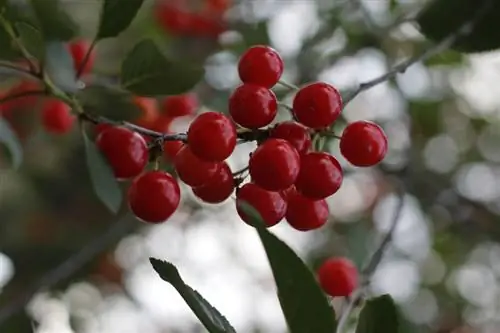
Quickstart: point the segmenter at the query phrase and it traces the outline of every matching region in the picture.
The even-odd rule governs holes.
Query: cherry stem
[[[289,83],[285,81],[280,80],[276,83],[278,83],[283,86],[291,90],[299,90],[299,87],[293,84]]]
[[[293,112],[293,108],[290,106],[284,103],[278,102],[278,106],[281,107],[285,108],[286,109],[290,112]]]
[[[232,172],[233,177],[239,176],[240,175],[244,173],[249,170],[249,167],[247,166],[243,168],[233,173]]]
[[[79,79],[83,73],[84,70],[96,45],[98,40],[94,39],[91,44],[85,55],[83,60],[81,64],[78,69],[77,73],[76,74],[76,78]]]

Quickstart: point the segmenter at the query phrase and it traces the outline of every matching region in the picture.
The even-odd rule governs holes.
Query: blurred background
[[[183,187],[181,208],[166,224],[147,226],[126,215],[113,217],[92,191],[78,129],[64,136],[48,135],[40,125],[37,103],[16,106],[31,112],[16,112],[5,116],[15,129],[24,147],[25,159],[21,168],[12,171],[8,153],[0,156],[0,333],[127,333],[138,332],[159,333],[204,332],[193,313],[170,285],[162,281],[149,265],[149,256],[174,262],[183,278],[224,314],[240,333],[286,333],[271,271],[257,233],[238,218],[232,198],[218,206],[202,204],[187,187]],[[389,227],[398,204],[394,183],[404,184],[404,207],[392,242],[371,281],[372,293],[391,293],[410,325],[407,332],[500,333],[500,164],[500,52],[466,56],[447,50],[440,55],[412,66],[406,73],[365,92],[348,105],[334,130],[340,134],[347,122],[364,119],[378,122],[388,133],[390,152],[380,167],[364,169],[350,167],[341,156],[335,139],[327,147],[343,164],[346,174],[341,190],[329,200],[331,218],[327,225],[313,232],[299,232],[282,223],[270,229],[294,249],[314,269],[326,256],[347,256],[361,267]],[[227,112],[227,98],[239,82],[236,65],[239,55],[251,44],[269,44],[280,52],[286,63],[284,80],[299,85],[316,80],[326,81],[346,92],[389,70],[392,65],[431,46],[411,20],[427,1],[415,0],[228,0],[222,17],[224,28],[214,33],[183,35],[158,18],[156,1],[147,0],[130,28],[118,38],[99,42],[93,71],[85,80],[89,83],[112,82],[119,72],[121,59],[139,39],[148,35],[174,56],[205,65],[206,77],[194,90],[205,109]],[[100,0],[63,0],[68,12],[80,24],[82,38],[92,39],[98,25]],[[5,314],[20,303],[30,288],[70,257],[70,274],[49,290],[41,289],[21,311],[7,318]],[[228,162],[234,171],[244,167],[255,144],[242,144]],[[78,263],[78,251],[95,247],[98,238],[98,252],[89,263]],[[293,96],[283,87],[274,87],[282,102],[290,104]],[[185,118],[175,121],[172,129],[183,132],[191,119]],[[201,1],[187,0],[195,11]],[[278,118],[287,119],[284,111]]]

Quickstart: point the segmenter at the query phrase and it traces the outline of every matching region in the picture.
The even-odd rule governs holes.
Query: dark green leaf
[[[37,28],[30,24],[25,22],[16,22],[15,26],[20,36],[21,40],[23,44],[31,55],[40,60],[44,59],[45,46],[41,32]]]
[[[259,215],[257,211],[247,204],[240,202],[239,205],[251,219],[259,234],[269,260],[277,287],[279,300],[290,332],[295,333],[313,332],[316,333],[330,333],[335,332],[336,324],[334,311],[329,305],[326,297],[317,283],[313,274],[305,265],[301,259],[281,240],[268,231]]]
[[[21,55],[20,53],[14,46],[11,38],[7,32],[3,27],[0,27],[0,58],[4,60],[18,60]]]
[[[246,45],[251,46],[260,44],[265,45],[270,45],[271,42],[268,30],[268,25],[267,20],[266,20],[253,24],[247,24],[240,26],[239,30],[242,35]]]
[[[136,120],[142,112],[134,102],[133,104],[132,95],[108,86],[92,85],[94,86],[89,86],[77,95],[83,104],[84,109],[92,114],[102,116],[112,120],[122,121],[129,121]]]
[[[451,48],[464,52],[480,52],[493,50],[500,47],[500,1],[482,0],[434,0],[429,3],[420,13],[417,18],[422,33],[428,38],[434,41],[440,41],[456,31],[463,25],[474,17],[478,12],[478,10],[482,10],[487,2],[492,3],[483,16],[479,18],[474,26],[472,33],[459,38]]]
[[[399,315],[395,304],[390,295],[383,295],[372,299],[367,300],[360,314],[358,324],[356,329],[356,333],[399,333],[401,325]]]
[[[97,39],[101,39],[105,38],[114,37],[118,35],[128,27],[143,4],[144,0],[129,0],[125,1],[121,0],[103,0],[103,8],[102,8],[100,24],[97,36]]]
[[[235,329],[230,324],[224,316],[215,308],[211,305],[196,291],[184,283],[176,267],[171,263],[160,260],[154,258],[150,258],[151,265],[163,280],[171,284],[180,294],[207,330],[211,333],[236,333]]]
[[[40,28],[46,40],[53,40],[68,41],[77,35],[78,29],[76,25],[70,17],[61,7],[58,0],[30,0],[31,4],[36,16]]]
[[[0,117],[0,143],[4,144],[11,154],[13,167],[17,168],[21,165],[23,158],[23,152],[22,147],[15,133],[11,127],[4,119]]]
[[[73,59],[67,47],[66,43],[55,41],[51,41],[46,44],[45,65],[46,72],[54,84],[64,91],[73,93],[79,90],[79,86],[76,76]]]
[[[443,101],[410,101],[409,106],[409,113],[412,120],[413,128],[415,134],[419,134],[428,137],[434,136],[440,132],[441,125],[440,122],[440,109]]]
[[[143,96],[173,95],[183,93],[193,88],[201,79],[204,73],[204,69],[180,62],[175,62],[165,57],[152,40],[143,40],[136,45],[128,54],[122,64],[121,75],[121,83],[124,88],[138,95]]]
[[[118,212],[120,208],[122,200],[122,193],[118,183],[114,176],[112,169],[94,143],[89,139],[85,133],[82,133],[85,147],[87,166],[89,170],[91,181],[95,192],[99,199],[105,204],[108,209],[114,213]]]
[[[399,4],[397,0],[390,0],[389,5],[389,9],[391,13],[394,13],[398,7]]]

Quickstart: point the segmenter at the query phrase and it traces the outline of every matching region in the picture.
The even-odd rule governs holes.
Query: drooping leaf
[[[122,193],[118,183],[114,176],[113,171],[97,147],[87,136],[84,132],[82,133],[85,147],[87,165],[94,190],[97,196],[106,206],[110,211],[116,214],[119,210],[122,202]]]
[[[78,27],[68,14],[61,7],[58,0],[30,0],[32,7],[37,19],[40,28],[45,40],[50,40],[69,41],[78,34]]]
[[[23,150],[21,145],[18,139],[16,134],[9,124],[0,116],[0,143],[3,144],[7,148],[11,155],[12,160],[12,164],[14,168],[18,168],[21,164],[23,159]]]
[[[161,52],[152,40],[147,39],[138,43],[128,54],[122,64],[121,71],[121,83],[124,88],[138,95],[145,96],[173,95],[183,93],[193,88],[201,79],[205,69],[169,59]]]
[[[25,22],[16,22],[15,25],[16,29],[20,35],[21,40],[23,44],[26,48],[30,54],[39,60],[43,60],[45,55],[45,46],[41,32],[37,28],[30,24]]]
[[[102,116],[112,120],[123,121],[131,121],[136,119],[140,116],[141,111],[135,103],[133,103],[131,94],[106,86],[96,85],[87,87],[78,94],[79,100],[82,102],[84,109],[92,114]]]
[[[183,298],[191,309],[207,330],[211,333],[236,333],[235,329],[233,328],[225,317],[196,291],[184,283],[176,267],[172,264],[168,262],[153,258],[150,258],[151,265],[163,280],[171,284]]]
[[[79,84],[76,75],[73,59],[67,47],[67,43],[56,41],[51,41],[46,44],[45,63],[45,68],[48,75],[54,84],[62,90],[66,92],[75,93],[79,88]]]
[[[390,295],[383,295],[372,299],[367,300],[360,314],[356,331],[356,333],[401,333],[400,326],[401,328],[400,318],[395,304]]]
[[[429,3],[419,14],[417,18],[422,33],[428,38],[434,41],[439,41],[456,32],[463,25],[477,16],[478,11],[482,11],[485,14],[478,18],[471,33],[461,37],[455,42],[452,48],[464,52],[470,53],[488,51],[500,48],[500,2],[488,0],[434,0]],[[489,8],[484,7],[489,4]]]
[[[135,17],[145,0],[129,0],[125,1],[121,0],[103,0],[103,5],[102,9],[99,29],[97,35],[97,39],[102,39],[117,36],[129,26]]]
[[[317,283],[313,274],[291,248],[287,246],[284,242],[268,231],[257,211],[249,205],[244,203],[239,203],[246,214],[250,216],[263,244],[271,266],[278,291],[279,300],[290,332],[295,333],[313,332],[316,333],[330,333],[335,332],[336,324],[334,310],[329,305],[326,297]]]

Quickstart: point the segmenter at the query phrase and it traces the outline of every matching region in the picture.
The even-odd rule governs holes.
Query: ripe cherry
[[[96,136],[103,132],[104,131],[112,127],[113,127],[113,125],[105,123],[99,123],[94,127],[94,131],[96,135]]]
[[[75,71],[79,71],[84,62],[87,53],[90,49],[91,45],[88,41],[83,40],[79,40],[73,42],[69,44],[69,49],[73,59]],[[95,51],[91,50],[81,74],[84,75],[90,72],[90,71],[93,66],[95,59]]]
[[[323,262],[317,272],[319,283],[323,290],[329,295],[333,297],[347,297],[358,287],[358,272],[356,266],[351,261],[346,258],[330,258]]]
[[[175,159],[175,157],[181,149],[185,146],[183,142],[179,141],[165,141],[163,147],[163,151],[165,160],[171,162]]]
[[[243,84],[236,88],[229,99],[229,112],[234,121],[243,127],[251,129],[255,129],[269,125],[274,119],[277,113],[277,100],[275,94],[270,90],[264,87],[253,84]]]
[[[135,122],[136,125],[149,129],[153,129],[158,120],[160,116],[160,113],[158,109],[157,101],[153,98],[149,98],[136,96],[133,100],[134,104],[140,109],[141,113],[139,117]]]
[[[28,95],[8,101],[4,103],[0,104],[0,108],[2,111],[2,113],[9,113],[14,110],[20,109],[24,109],[29,110],[34,109],[40,97],[34,94],[32,95]],[[5,96],[24,94],[30,92],[37,91],[41,91],[40,83],[26,80],[23,80],[18,84],[9,89],[6,93]]]
[[[270,133],[270,136],[274,138],[278,138],[286,140],[294,146],[301,155],[305,154],[311,149],[312,143],[311,137],[309,133],[308,128],[301,124],[297,122],[293,121],[286,121],[281,123],[280,123],[273,128]]]
[[[293,113],[298,121],[308,127],[315,129],[321,129],[330,126],[338,117],[342,110],[342,101],[341,96],[337,89],[327,83],[317,82],[302,87],[297,93],[293,101]]]
[[[228,158],[235,149],[237,138],[236,128],[230,119],[224,115],[216,112],[206,112],[196,117],[190,125],[187,135],[187,141],[193,153],[201,159],[211,162],[220,162]]]
[[[156,6],[154,12],[155,18],[158,24],[164,29],[171,33],[180,35],[185,34],[189,31],[192,24],[192,15],[187,11],[176,3],[172,3],[168,1],[157,1]]]
[[[136,217],[145,222],[152,223],[160,223],[166,221],[175,212],[179,205],[180,199],[180,189],[176,180],[168,173],[161,171],[151,171],[143,174],[134,179],[128,191],[128,205]]]
[[[216,38],[225,31],[227,30],[226,26],[222,20],[218,18],[207,17],[201,14],[195,13],[191,13],[191,19],[189,33],[194,36],[212,38]]]
[[[69,132],[72,128],[76,118],[71,112],[70,107],[62,101],[54,99],[49,100],[45,101],[42,111],[42,124],[47,131],[52,133],[59,134],[63,134]]]
[[[233,193],[235,186],[231,170],[226,162],[222,162],[218,170],[209,182],[204,185],[192,189],[194,194],[203,201],[205,202],[214,204],[223,202]]]
[[[295,191],[289,191],[287,198],[288,205],[286,215],[286,221],[295,229],[301,231],[307,231],[317,229],[323,226],[327,222],[329,215],[329,209],[325,199],[316,200],[310,199]]]
[[[266,141],[255,150],[251,156],[249,162],[249,172],[254,183],[266,190],[271,191],[279,191],[284,190],[292,185],[296,181],[300,168],[300,157],[296,149],[286,140],[271,138]]]
[[[221,15],[227,11],[230,6],[231,2],[231,0],[206,0],[205,3],[205,7],[203,11],[204,12],[208,14],[217,15]]]
[[[303,195],[309,198],[318,200],[323,199],[336,193],[342,184],[343,176],[343,171],[338,161],[330,154],[322,152],[312,152],[302,156],[300,167],[300,172],[295,183],[296,189]]]
[[[113,171],[116,178],[121,179],[128,179],[136,176],[142,172],[148,162],[148,150],[146,142],[142,136],[124,127],[110,127],[99,134],[96,139],[96,144],[105,156]]]
[[[241,207],[241,202],[244,202],[254,208],[259,213],[265,224],[268,227],[274,226],[282,220],[285,215],[287,207],[286,201],[283,198],[279,192],[273,192],[265,190],[253,183],[247,183],[237,190],[236,197],[237,212],[241,219],[248,224],[252,224],[250,217],[246,215]]]
[[[191,93],[187,93],[179,95],[169,96],[164,99],[162,103],[162,109],[165,115],[172,117],[180,117],[195,114],[199,106],[198,98],[195,94]]]
[[[219,166],[219,163],[213,162],[209,162],[202,160],[195,155],[194,155],[189,146],[183,146],[174,158],[174,165],[180,179],[189,186],[196,187],[204,185],[211,181],[218,170]]]
[[[382,161],[387,153],[388,147],[388,143],[386,135],[381,127],[373,122],[365,121],[357,121],[348,125],[343,132],[340,142],[340,149],[341,153],[352,165],[360,167],[366,167],[375,165]]]
[[[248,49],[240,58],[238,66],[238,71],[241,81],[245,83],[249,83],[261,86],[266,88],[270,88],[276,84],[282,75],[284,68],[283,60],[276,50],[268,46],[262,45],[257,45]]]

